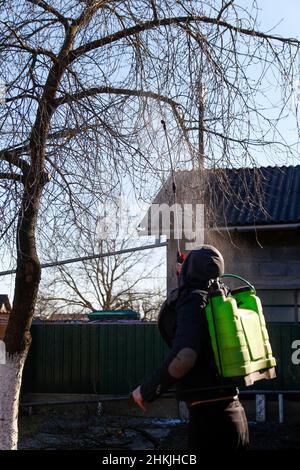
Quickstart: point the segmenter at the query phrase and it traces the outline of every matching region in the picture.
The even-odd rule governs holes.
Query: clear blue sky
[[[257,3],[260,10],[260,20],[262,28],[261,29],[267,30],[271,28],[275,25],[280,22],[276,27],[274,31],[278,34],[291,37],[300,37],[300,0],[257,0]],[[245,5],[249,5],[249,0],[242,0],[238,3]]]
[[[256,29],[262,32],[285,37],[300,39],[300,0],[256,0],[257,6],[259,10]],[[287,109],[278,125],[278,128],[286,142],[293,146],[295,152],[297,149],[296,143],[299,139],[296,127],[296,123],[294,119]],[[259,147],[257,148],[255,156],[259,165],[263,166],[276,164],[281,165],[286,165],[299,164],[300,160],[297,156],[288,158],[284,152],[281,154],[274,151],[270,161],[270,154],[267,158]],[[300,75],[295,84],[295,99],[299,107],[300,93]],[[249,11],[249,6],[252,5],[252,0],[236,0],[236,4],[240,5]],[[300,56],[298,55],[299,64],[300,66]],[[270,93],[279,93],[274,90]],[[272,99],[274,104],[276,99]],[[273,109],[276,113],[276,108]]]

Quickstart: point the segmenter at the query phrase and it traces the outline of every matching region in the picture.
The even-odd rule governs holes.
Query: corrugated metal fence
[[[159,335],[156,324],[138,323],[140,324],[56,324],[32,325],[32,331],[33,341],[24,371],[23,392],[28,393],[86,393],[109,394],[125,394],[134,388],[147,374],[160,365],[168,351]],[[255,385],[255,389],[291,390],[300,390],[300,324],[277,324],[271,323],[268,327],[274,354],[278,361],[277,374],[277,380],[259,382]]]
[[[159,335],[155,324],[137,323],[139,324],[57,324],[33,325],[31,331],[33,339],[24,372],[23,391],[33,393],[77,393],[120,394],[126,393],[139,383],[142,378],[161,363],[167,351]]]

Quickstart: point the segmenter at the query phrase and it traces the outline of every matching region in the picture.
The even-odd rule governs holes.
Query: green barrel
[[[210,290],[208,299],[208,303],[205,309],[215,360],[219,374],[224,378],[252,377],[250,384],[263,378],[273,378],[275,373],[271,374],[261,374],[264,371],[273,369],[277,362],[273,356],[265,321],[260,300],[256,295],[254,288],[250,287],[244,287],[236,289],[226,296],[225,290],[221,288],[218,282],[214,281]]]

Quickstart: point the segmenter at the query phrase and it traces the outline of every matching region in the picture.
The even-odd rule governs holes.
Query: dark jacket
[[[192,250],[184,261],[179,278],[179,288],[177,292],[177,299],[166,299],[174,307],[168,310],[164,307],[166,314],[164,319],[163,309],[160,318],[160,330],[166,342],[171,346],[171,350],[161,368],[155,371],[141,386],[141,393],[144,401],[152,401],[172,386],[176,384],[177,398],[181,400],[201,400],[217,398],[236,394],[236,388],[230,384],[226,384],[220,380],[215,366],[207,322],[204,310],[207,300],[208,280],[217,278],[224,273],[224,264],[222,256],[214,247],[204,245],[201,249]],[[171,295],[176,297],[176,292]]]

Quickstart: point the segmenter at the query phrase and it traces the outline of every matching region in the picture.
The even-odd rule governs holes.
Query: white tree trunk
[[[19,399],[23,369],[27,353],[15,354],[12,356],[6,355],[5,365],[1,360],[0,367],[0,450],[16,450],[18,443],[18,419]]]

